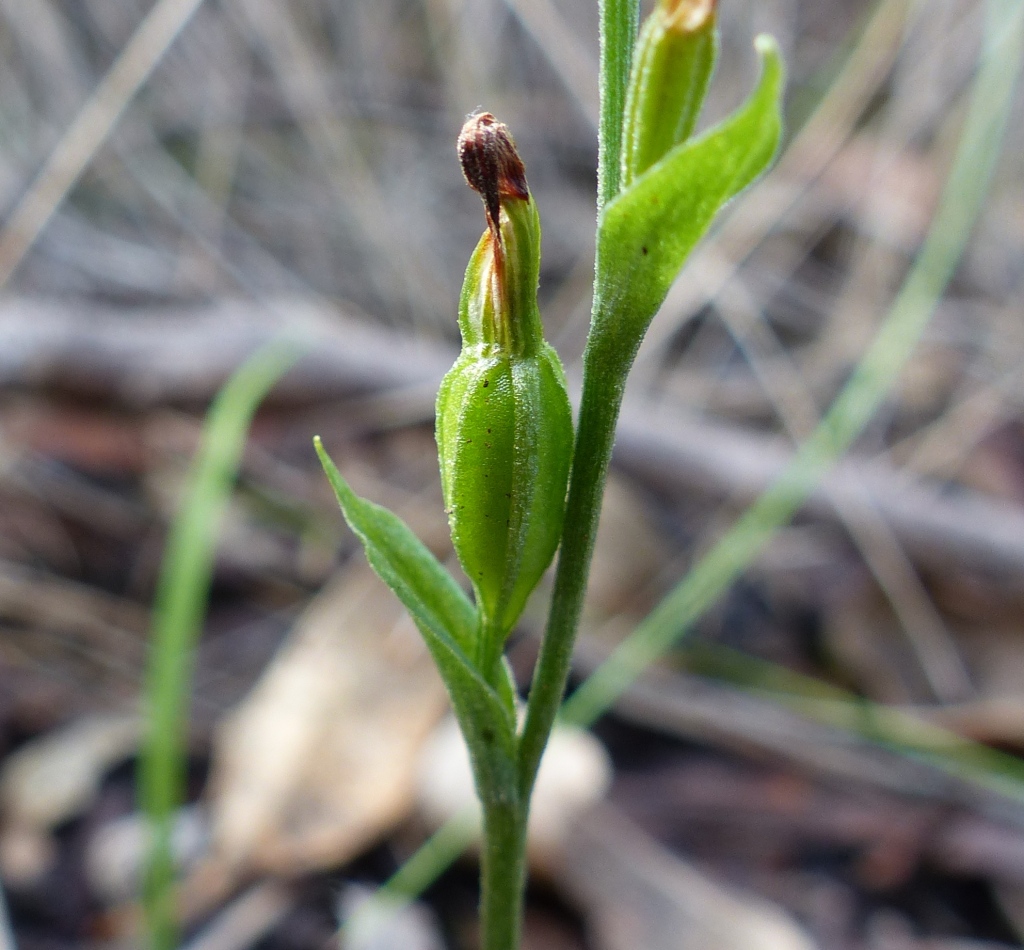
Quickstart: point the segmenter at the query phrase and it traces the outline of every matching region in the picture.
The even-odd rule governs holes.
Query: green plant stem
[[[572,650],[585,596],[606,478],[625,386],[626,375],[636,352],[599,352],[589,343],[584,358],[584,374],[579,422],[564,527],[550,613],[529,696],[527,714],[519,744],[520,796],[528,801],[548,737],[562,701],[572,655]],[[595,324],[602,318],[605,296],[599,287],[595,294]]]
[[[524,809],[520,808],[518,801],[485,803],[483,818],[483,844],[481,856],[481,898],[480,903],[481,945],[484,950],[518,950],[522,918],[525,884],[525,850],[526,842]]]
[[[507,633],[501,626],[490,621],[481,614],[479,621],[479,633],[477,639],[477,652],[474,658],[477,667],[482,673],[488,684],[500,691],[500,684],[503,673],[501,665],[505,640]]]
[[[593,328],[601,324],[609,295],[599,253],[595,265],[595,289],[590,334],[584,360],[584,377],[565,521],[548,623],[534,675],[518,752],[519,795],[527,807],[539,764],[564,693],[574,641],[587,584],[601,502],[626,376],[635,354],[625,355],[621,362],[595,359]],[[600,0],[600,115],[597,214],[620,191],[622,130],[631,62],[639,25],[639,0]]]
[[[774,41],[762,36],[754,41],[765,65],[757,87],[740,111],[690,147],[681,146],[606,207],[599,218],[592,318],[584,360],[583,389],[559,560],[548,623],[534,677],[519,752],[519,792],[527,801],[564,690],[587,583],[608,467],[626,380],[648,323],[688,253],[710,222],[714,211],[739,190],[769,161],[776,148],[780,128],[777,99],[783,72]],[[602,74],[602,91],[614,85],[619,76]],[[658,234],[643,222],[654,222],[666,232]],[[603,160],[609,157],[613,145],[603,144]]]
[[[639,19],[639,0],[600,0],[600,106],[598,184],[598,212],[618,193],[620,186],[622,135],[622,125],[632,56],[637,35]]]
[[[187,704],[195,644],[200,632],[213,572],[215,549],[221,516],[234,481],[252,416],[271,387],[296,360],[300,351],[292,344],[274,343],[255,353],[227,382],[211,405],[180,509],[171,526],[155,598],[153,628],[145,692],[148,729],[140,760],[139,788],[141,803],[154,834],[144,890],[150,945],[155,950],[171,950],[177,943],[171,840],[172,817],[184,800],[186,763]]]

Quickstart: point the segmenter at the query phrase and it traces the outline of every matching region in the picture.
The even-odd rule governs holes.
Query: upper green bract
[[[539,220],[533,199],[503,196],[499,245],[490,229],[483,235],[469,263],[461,297],[459,319],[464,349],[442,383],[437,402],[437,436],[443,492],[456,553],[475,590],[482,619],[478,660],[485,671],[492,667],[508,634],[556,550],[561,533],[573,435],[571,414],[562,367],[556,352],[544,341],[536,300],[540,242]]]
[[[776,43],[770,37],[762,36],[754,43],[761,59],[761,75],[755,90],[736,111],[703,133],[674,141],[675,134],[644,131],[658,115],[650,103],[674,103],[677,112],[667,118],[671,129],[689,129],[700,107],[700,98],[669,89],[669,81],[683,83],[688,70],[669,70],[659,49],[642,48],[638,53],[629,94],[630,113],[625,118],[626,144],[635,143],[623,151],[623,170],[628,183],[605,206],[598,221],[597,266],[601,276],[596,289],[597,303],[588,344],[588,365],[623,379],[646,331],[686,259],[724,205],[755,180],[768,167],[777,150],[782,132],[780,106],[784,75]],[[690,50],[698,87],[704,88],[704,69],[710,69],[709,51],[695,46]],[[640,43],[675,46],[679,39],[664,31],[644,30]]]

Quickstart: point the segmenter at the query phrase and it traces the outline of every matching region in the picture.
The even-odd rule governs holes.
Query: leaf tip
[[[758,34],[754,40],[754,47],[760,58],[763,71],[770,75],[770,79],[777,80],[781,77],[782,67],[782,57],[778,42],[771,34]]]
[[[314,448],[324,470],[333,485],[335,481],[335,477],[341,478],[336,467],[326,450],[319,435],[315,435],[313,439]]]

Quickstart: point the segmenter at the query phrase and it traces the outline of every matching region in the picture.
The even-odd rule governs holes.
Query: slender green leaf
[[[471,662],[473,638],[477,635],[478,613],[444,567],[396,514],[356,495],[339,472],[317,436],[314,446],[349,526],[362,543],[369,564],[405,606],[423,636],[444,681],[470,751],[481,797],[514,787],[515,735],[514,724],[507,705]]]
[[[212,578],[221,516],[231,494],[252,417],[262,399],[303,352],[299,344],[279,340],[259,350],[238,369],[219,392],[207,415],[200,447],[192,465],[182,503],[172,523],[163,558],[153,613],[153,627],[145,691],[147,734],[140,761],[138,797],[155,833],[146,875],[144,896],[150,947],[154,950],[171,950],[177,942],[170,833],[174,812],[184,802],[188,698],[195,644],[200,634]]]
[[[315,447],[347,522],[363,544],[374,569],[401,600],[416,621],[424,623],[444,637],[452,639],[451,649],[468,656],[476,633],[477,615],[473,605],[448,572],[399,517],[382,507],[357,496],[344,479],[317,437]]]
[[[602,312],[608,316],[595,326],[595,332],[613,338],[606,341],[634,353],[651,318],[659,308],[685,260],[723,206],[762,173],[774,157],[781,135],[780,99],[783,85],[783,66],[774,40],[763,35],[755,43],[763,61],[760,82],[745,104],[725,120],[702,135],[676,146],[606,206],[599,222],[598,261],[606,276]]]

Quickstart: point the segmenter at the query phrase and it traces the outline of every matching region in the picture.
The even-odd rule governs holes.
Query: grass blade
[[[156,950],[170,950],[176,945],[176,934],[170,830],[175,810],[183,803],[184,790],[188,699],[194,648],[200,634],[213,573],[216,543],[222,514],[231,493],[252,417],[267,393],[301,354],[295,344],[278,342],[257,351],[230,378],[215,399],[207,415],[200,447],[191,469],[181,507],[172,525],[165,550],[155,599],[151,645],[145,690],[145,711],[148,718],[147,734],[140,761],[139,784],[140,801],[154,835],[144,891],[150,946]]]

